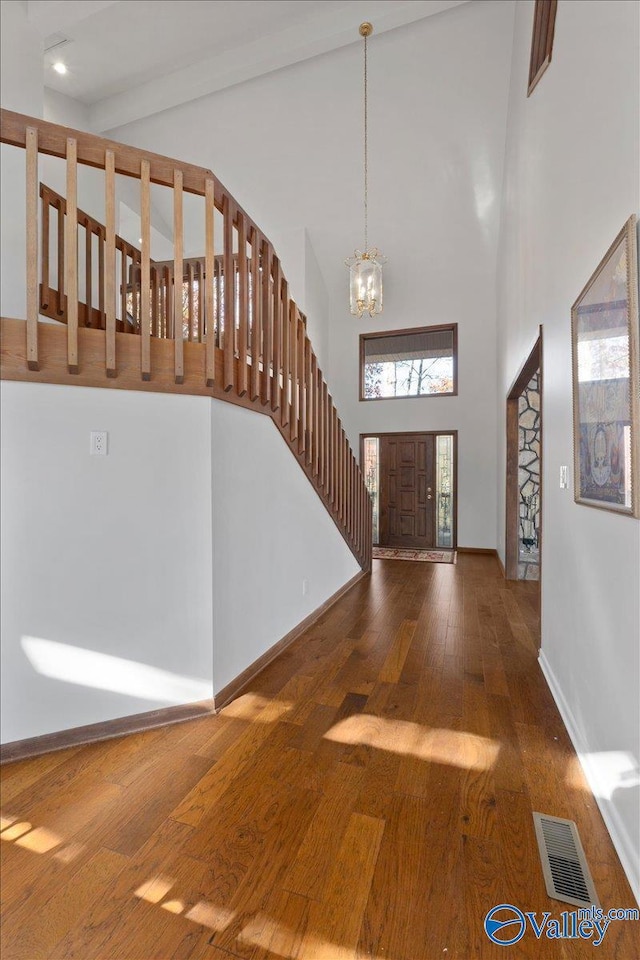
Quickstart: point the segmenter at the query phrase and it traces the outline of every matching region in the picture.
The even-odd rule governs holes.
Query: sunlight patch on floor
[[[226,717],[265,723],[274,722],[291,710],[294,704],[288,701],[271,700],[255,693],[247,693],[234,700],[220,711],[220,714]]]
[[[74,843],[67,843],[63,837],[45,827],[35,827],[28,821],[19,821],[14,817],[3,814],[0,818],[0,839],[6,842],[12,842],[17,846],[36,854],[45,854],[57,849],[53,857],[65,863],[71,862],[84,848],[84,844]]]
[[[37,853],[46,853],[62,844],[62,838],[48,829],[40,827],[32,830],[30,832],[16,840],[16,845]]]
[[[205,901],[199,901],[184,915],[189,919],[203,926],[205,926],[217,932],[223,932],[229,925],[235,917],[235,913],[207,902]]]
[[[474,770],[488,770],[494,765],[500,746],[493,740],[477,735],[444,728],[429,728],[407,721],[392,720],[366,715],[354,715],[339,722],[324,735],[326,739],[346,744],[357,745],[362,744],[401,755],[410,755],[426,762],[446,764]]]
[[[161,875],[157,875],[147,881],[134,891],[134,895],[150,903],[155,904],[160,902],[172,888],[174,883],[173,879]]]
[[[175,915],[181,915],[193,922],[217,932],[223,932],[234,918],[236,913],[216,906],[206,901],[199,901],[192,907],[185,911],[185,903],[180,899],[163,900],[175,885],[175,879],[159,874],[142,884],[133,894],[140,899],[150,904],[159,906],[163,909]]]
[[[300,930],[294,929],[273,917],[263,913],[257,913],[246,925],[238,936],[238,941],[244,945],[256,947],[266,952],[272,957],[278,957],[286,960],[295,957],[299,960],[354,960],[356,953],[355,944],[343,945],[317,935],[308,929],[303,935]],[[392,960],[387,954],[384,958],[370,954],[368,960]]]
[[[28,822],[18,822],[6,829],[0,834],[0,838],[5,841],[13,841],[25,834],[32,829],[32,824]]]

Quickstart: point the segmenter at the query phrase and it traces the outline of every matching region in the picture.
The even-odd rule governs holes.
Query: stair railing
[[[166,350],[171,350],[171,380],[177,392],[205,393],[252,407],[270,415],[314,486],[362,568],[370,570],[372,533],[371,500],[306,331],[306,320],[291,297],[280,261],[270,241],[210,170],[12,112],[0,110],[0,141],[26,150],[26,310],[23,360],[7,348],[2,377],[30,380],[51,380],[56,358],[45,353],[53,337],[66,336],[64,370],[56,369],[54,382],[87,383],[82,351],[92,352],[91,385],[96,385],[97,336],[104,377],[117,381],[120,355],[130,357],[131,333],[139,343],[137,387],[127,380],[127,389],[169,389]],[[151,259],[151,183],[169,187],[173,194],[173,260],[159,263]],[[128,176],[140,182],[140,250],[116,235],[116,175]],[[78,209],[78,164],[104,170],[105,225]],[[184,257],[184,192],[204,198],[204,257]],[[39,184],[39,154],[52,155],[66,160],[66,198]],[[53,291],[49,265],[50,213],[57,210],[56,237],[57,290]],[[80,297],[78,225],[84,229],[84,302]],[[66,327],[43,333],[40,315],[66,321]],[[214,235],[217,212],[222,218],[221,236]],[[92,305],[97,261],[97,308]],[[39,197],[42,201],[42,218],[38,217]],[[154,369],[152,357],[163,359]]]

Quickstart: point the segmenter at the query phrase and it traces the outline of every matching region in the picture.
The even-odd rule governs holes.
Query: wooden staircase
[[[306,331],[306,319],[293,300],[273,245],[211,171],[6,110],[0,110],[0,142],[24,149],[26,168],[26,318],[2,318],[2,379],[201,395],[239,404],[271,417],[362,568],[371,569],[371,500]],[[151,260],[151,183],[172,190],[174,260]],[[141,221],[140,248],[116,235],[116,174],[139,181]],[[81,163],[104,171],[104,224],[78,208],[78,167]],[[184,193],[201,198],[204,256],[184,257]],[[66,160],[66,198],[39,182],[39,157],[43,153]]]

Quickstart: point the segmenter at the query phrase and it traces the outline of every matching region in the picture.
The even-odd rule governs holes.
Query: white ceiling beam
[[[367,0],[355,0],[338,13],[334,11],[305,23],[203,60],[95,103],[90,110],[91,129],[101,133],[217,91],[359,41],[358,26],[367,16]],[[374,31],[379,34],[469,2],[465,0],[399,0],[387,14],[375,18]]]
[[[122,0],[27,0],[27,15],[29,20],[44,39],[54,33],[63,33],[72,29],[75,24]]]

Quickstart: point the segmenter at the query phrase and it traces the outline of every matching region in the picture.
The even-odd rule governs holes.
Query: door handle
[[[430,494],[427,495],[427,500],[431,500],[432,499],[432,495]]]

